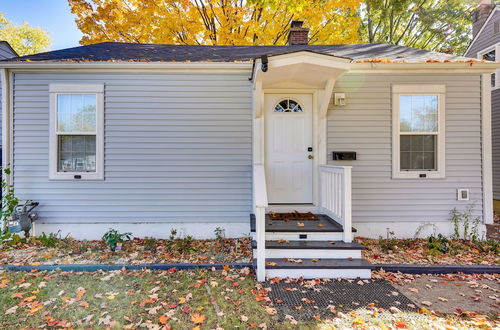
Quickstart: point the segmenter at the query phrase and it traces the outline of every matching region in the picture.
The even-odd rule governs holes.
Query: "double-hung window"
[[[104,176],[103,161],[104,153],[103,135],[104,101],[103,96],[104,88],[103,84],[51,84],[49,88],[50,92],[50,143],[49,178],[57,180],[102,180]]]
[[[393,178],[444,178],[445,174],[445,85],[393,85]]]

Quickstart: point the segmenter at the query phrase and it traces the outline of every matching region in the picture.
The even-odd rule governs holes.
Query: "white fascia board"
[[[471,73],[491,73],[500,68],[500,62],[439,62],[417,63],[390,63],[371,62],[367,63],[352,63],[350,71],[374,71],[381,72],[385,71],[389,72],[406,71],[423,71],[436,72],[437,70],[442,71],[468,72]]]
[[[252,61],[242,62],[29,62],[7,61],[5,62],[0,62],[0,68],[17,69],[101,69],[165,69],[198,70],[202,69],[207,70],[247,70],[252,68]]]
[[[273,55],[269,55],[270,58],[277,59],[302,59],[302,58],[336,60],[334,61],[345,63],[351,63],[352,59],[350,58],[320,53],[312,51],[303,50],[289,53]]]

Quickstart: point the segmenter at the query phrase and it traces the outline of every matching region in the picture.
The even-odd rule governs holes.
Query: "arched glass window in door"
[[[303,112],[303,110],[301,106],[297,101],[290,99],[285,99],[276,104],[275,109],[274,107],[274,112]]]

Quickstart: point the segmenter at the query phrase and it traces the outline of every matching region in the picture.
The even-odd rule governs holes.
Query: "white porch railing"
[[[253,165],[253,200],[255,219],[255,224],[256,228],[255,235],[255,240],[257,244],[256,255],[257,262],[256,264],[257,268],[256,273],[258,282],[262,282],[265,281],[265,212],[268,205],[266,181],[264,165]]]
[[[352,191],[351,182],[351,172],[352,166],[336,166],[324,165],[320,167],[320,207],[323,213],[328,215],[343,226],[343,242],[352,242],[352,224],[351,201],[351,195]]]

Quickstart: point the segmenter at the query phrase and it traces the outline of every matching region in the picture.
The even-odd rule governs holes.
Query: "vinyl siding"
[[[500,10],[496,9],[495,12],[486,25],[482,31],[477,37],[474,41],[472,45],[465,55],[466,56],[476,58],[478,52],[483,50],[500,42],[500,33],[495,34],[493,28],[494,22],[500,19]]]
[[[500,201],[500,89],[492,90],[492,152],[493,174],[493,198]]]
[[[248,80],[249,73],[227,74],[146,74],[16,73],[14,79],[14,183],[19,197],[40,202],[39,213],[41,222],[227,222],[247,222],[251,207],[251,136],[252,128],[251,85]],[[105,83],[105,180],[96,182],[48,181],[49,119],[49,82]]]
[[[11,50],[5,43],[1,42],[0,43],[0,60],[5,59],[11,58],[16,56],[18,56],[11,51]]]
[[[461,209],[470,202],[457,201],[456,188],[469,188],[471,193],[471,201],[476,203],[475,214],[481,217],[482,211],[481,150],[480,75],[452,75],[364,74],[345,74],[337,83],[334,92],[346,92],[347,105],[343,107],[336,107],[331,103],[328,115],[328,159],[331,159],[331,151],[357,151],[357,160],[350,162],[336,162],[329,160],[330,164],[353,165],[353,222],[395,221],[408,222],[447,221],[449,211],[454,207]],[[421,83],[436,84],[446,84],[446,179],[392,179],[392,133],[391,85],[400,83],[411,84]]]

